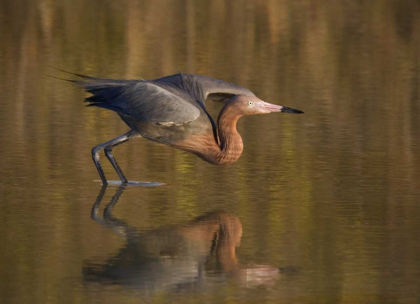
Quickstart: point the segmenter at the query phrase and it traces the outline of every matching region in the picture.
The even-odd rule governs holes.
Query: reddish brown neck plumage
[[[219,164],[230,164],[237,161],[241,155],[243,150],[243,144],[242,139],[240,135],[237,131],[236,126],[238,119],[242,116],[240,112],[234,107],[228,104],[222,110],[219,115],[218,122],[218,129],[219,145],[220,151],[216,158]]]
[[[224,108],[220,112],[217,125],[217,136],[220,143],[216,143],[213,133],[206,133],[191,135],[187,140],[175,143],[174,146],[180,149],[193,153],[208,162],[217,165],[228,165],[237,161],[241,155],[243,150],[243,144],[242,139],[236,128],[236,124],[238,120],[242,115],[238,109],[232,104],[226,104]]]

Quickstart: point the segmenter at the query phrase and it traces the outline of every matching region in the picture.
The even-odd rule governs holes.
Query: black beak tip
[[[283,107],[281,110],[281,112],[288,113],[299,114],[303,114],[304,112],[300,110],[287,107]]]

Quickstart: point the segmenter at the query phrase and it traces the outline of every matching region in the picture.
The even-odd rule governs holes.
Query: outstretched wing
[[[96,106],[112,110],[122,115],[128,115],[138,121],[160,123],[167,122],[180,123],[192,121],[196,119],[200,116],[200,109],[190,101],[152,82],[139,80],[135,81],[118,81],[93,78],[85,81],[76,81],[74,82],[82,86],[85,90],[93,95],[85,99],[92,106]]]
[[[154,82],[159,84],[173,86],[183,82],[184,83],[194,83],[199,86],[202,91],[204,95],[204,100],[209,99],[213,101],[219,101],[224,102],[231,98],[232,96],[241,94],[255,96],[253,92],[243,87],[231,83],[216,79],[206,76],[190,74],[176,74],[154,80]]]
[[[94,95],[86,99],[90,106],[96,106],[113,110],[123,115],[129,115],[139,121],[162,122],[171,122],[178,123],[192,121],[198,118],[201,112],[205,112],[214,126],[214,123],[205,109],[205,100],[225,102],[233,96],[238,94],[256,96],[253,92],[241,86],[206,76],[191,74],[176,74],[160,78],[152,81],[108,79],[95,77],[72,73],[60,69],[56,69],[83,78],[82,81],[68,80],[81,86],[88,92]]]

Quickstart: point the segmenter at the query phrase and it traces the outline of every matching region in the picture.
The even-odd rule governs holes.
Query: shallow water
[[[420,4],[415,1],[360,2],[266,1],[26,1],[1,1],[0,7],[0,42],[0,134],[1,170],[0,259],[0,303],[418,303],[420,299],[419,187],[420,183]],[[242,118],[237,125],[245,144],[243,156],[231,167],[212,166],[191,155],[140,138],[115,149],[114,154],[130,181],[165,183],[157,187],[128,187],[122,191],[116,182],[103,191],[89,151],[95,145],[127,132],[127,127],[112,111],[83,107],[83,90],[47,76],[69,77],[49,66],[101,77],[151,79],[178,72],[203,74],[239,84],[253,90],[262,100],[303,110],[305,115],[275,114]],[[105,173],[112,181],[118,178],[104,158]],[[207,104],[213,116],[217,116],[221,104]]]

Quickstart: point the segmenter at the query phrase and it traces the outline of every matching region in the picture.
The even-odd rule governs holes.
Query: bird
[[[130,80],[102,78],[73,73],[77,80],[65,79],[81,87],[91,95],[85,99],[88,106],[98,107],[114,111],[130,129],[127,133],[93,147],[91,151],[92,157],[103,185],[108,185],[100,160],[100,154],[102,150],[123,183],[127,185],[128,181],[113,155],[113,148],[135,138],[143,138],[194,154],[210,164],[219,165],[228,165],[237,161],[243,152],[243,140],[236,127],[238,119],[243,116],[278,112],[299,114],[304,112],[299,110],[266,102],[257,97],[253,92],[248,89],[235,84],[206,76],[194,74],[187,74],[179,73],[152,80],[134,79]],[[216,122],[208,112],[205,105],[206,100],[215,101],[224,103]]]

